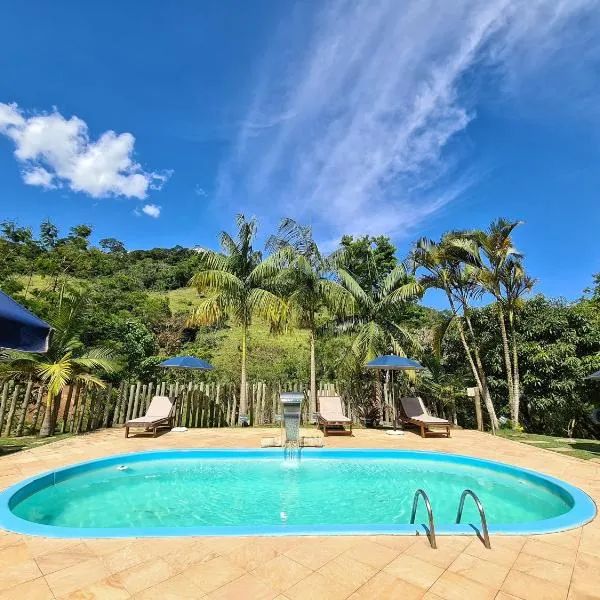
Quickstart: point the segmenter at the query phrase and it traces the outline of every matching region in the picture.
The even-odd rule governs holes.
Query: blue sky
[[[258,216],[265,236],[287,215],[312,225],[323,246],[332,248],[343,233],[388,234],[404,254],[418,236],[437,237],[447,229],[483,227],[500,215],[526,221],[515,237],[541,292],[576,299],[600,269],[599,221],[600,163],[600,6],[596,0],[501,0],[440,2],[432,0],[374,0],[303,2],[264,0],[177,1],[115,2],[24,2],[6,0],[0,10],[0,218],[34,226],[47,217],[64,228],[83,221],[93,226],[95,239],[114,235],[131,247],[214,245],[218,230],[233,227],[233,216],[241,211]]]

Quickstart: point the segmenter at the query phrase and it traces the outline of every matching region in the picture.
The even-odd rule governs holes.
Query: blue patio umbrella
[[[378,369],[391,371],[396,370],[424,370],[425,367],[415,360],[391,354],[377,357],[371,361],[366,366],[366,368],[373,369]]]
[[[597,371],[593,373],[585,378],[585,379],[594,380],[600,380],[600,371]]]
[[[47,352],[50,334],[52,329],[50,325],[19,304],[9,296],[0,291],[0,348],[14,349],[29,352]]]
[[[208,370],[212,370],[215,368],[204,360],[191,356],[180,356],[167,359],[158,365],[159,367],[166,368],[187,369]]]
[[[399,356],[392,354],[376,357],[367,364],[365,368],[376,370],[384,370],[390,372],[390,377],[392,396],[392,402],[394,413],[394,420],[393,431],[389,431],[390,434],[400,434],[403,432],[397,430],[397,412],[394,392],[393,379],[393,371],[420,371],[425,370],[425,367],[415,360]]]

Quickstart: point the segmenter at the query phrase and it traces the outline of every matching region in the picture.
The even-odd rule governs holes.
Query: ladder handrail
[[[456,524],[459,524],[462,517],[465,500],[467,496],[471,496],[475,503],[479,513],[481,521],[483,541],[485,548],[491,549],[486,517],[484,509],[477,495],[471,489],[465,489],[462,493],[459,504],[456,520]]]
[[[435,529],[433,515],[430,502],[426,492],[422,489],[417,489],[414,496],[410,524],[414,524],[418,503],[419,497],[422,497],[425,503],[429,521],[429,530],[428,537],[430,544],[433,549],[437,549],[437,546],[435,534]]]

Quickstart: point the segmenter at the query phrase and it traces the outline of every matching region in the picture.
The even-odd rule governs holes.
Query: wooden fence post
[[[12,425],[13,420],[16,409],[17,400],[21,387],[19,384],[15,384],[11,398],[10,409],[7,417],[6,432],[6,436],[10,437]]]
[[[33,385],[33,380],[30,379],[27,384],[27,385],[22,405],[22,409],[16,433],[17,438],[18,437],[22,436],[28,407]]]

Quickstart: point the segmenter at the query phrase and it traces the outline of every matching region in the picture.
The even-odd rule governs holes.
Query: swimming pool
[[[467,498],[461,526],[454,523],[461,492],[468,487],[479,496],[486,512],[490,532],[511,534],[542,533],[572,528],[593,519],[597,510],[593,502],[583,491],[557,479],[500,463],[449,454],[395,450],[353,450],[303,449],[299,460],[284,460],[282,449],[240,450],[189,450],[155,451],[116,456],[74,465],[21,482],[0,494],[0,527],[16,532],[54,537],[124,537],[206,535],[414,534],[416,526],[409,523],[415,489],[424,488],[431,500],[437,532],[451,534],[473,533],[472,524],[478,527],[480,519],[473,503]],[[417,513],[417,525],[427,519],[422,503]]]

